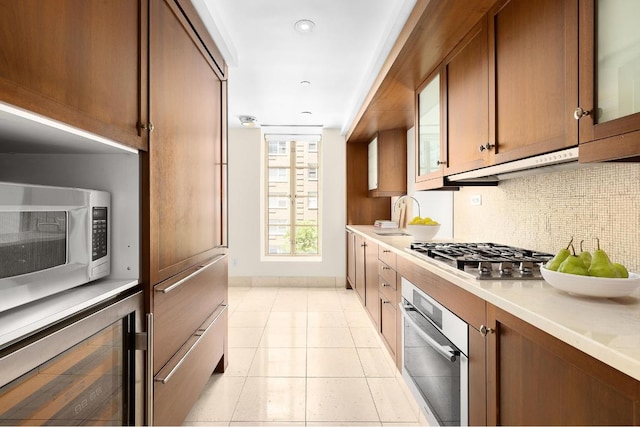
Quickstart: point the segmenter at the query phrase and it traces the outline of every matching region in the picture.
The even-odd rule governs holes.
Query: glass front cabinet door
[[[579,122],[580,148],[580,161],[593,161],[635,158],[640,157],[640,27],[637,22],[640,15],[640,0],[582,0],[580,19],[580,82],[579,105],[573,114]]]
[[[441,91],[440,73],[436,72],[429,77],[417,92],[416,97],[416,180],[416,189],[422,190],[442,187],[443,181],[443,167],[445,163],[441,129],[441,124],[444,123],[441,102],[442,98]]]

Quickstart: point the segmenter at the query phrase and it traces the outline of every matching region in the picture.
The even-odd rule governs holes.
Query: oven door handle
[[[460,351],[449,346],[443,346],[438,343],[430,336],[420,328],[420,327],[415,321],[409,314],[407,309],[411,309],[411,306],[406,306],[400,302],[399,307],[402,312],[404,319],[410,323],[410,325],[414,327],[416,333],[445,358],[452,362],[455,362],[457,358],[461,353]]]

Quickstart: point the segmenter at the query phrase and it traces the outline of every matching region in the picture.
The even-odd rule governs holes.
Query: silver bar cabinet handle
[[[215,257],[208,263],[204,265],[199,266],[197,270],[190,274],[186,277],[172,284],[165,287],[159,287],[155,288],[155,292],[163,293],[165,294],[170,292],[174,290],[186,282],[190,280],[194,277],[198,275],[228,255],[229,254],[222,254]]]

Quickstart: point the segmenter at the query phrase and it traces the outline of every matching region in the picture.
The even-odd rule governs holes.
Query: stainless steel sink
[[[392,232],[386,231],[388,232],[380,231],[374,231],[376,234],[384,236],[409,236],[410,234],[403,232],[397,231],[399,232]]]

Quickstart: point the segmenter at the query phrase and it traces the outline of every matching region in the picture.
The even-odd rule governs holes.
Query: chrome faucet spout
[[[418,201],[415,197],[408,195],[403,195],[398,198],[394,204],[394,213],[400,201],[401,200],[405,198],[411,198],[417,204],[418,208],[418,216],[421,216],[421,209],[420,205]]]

